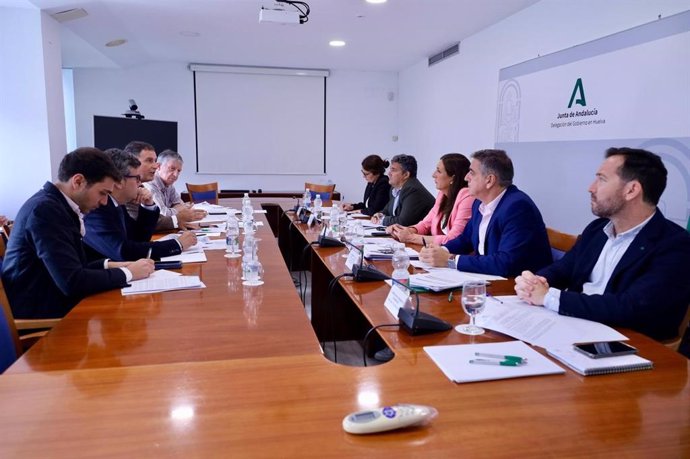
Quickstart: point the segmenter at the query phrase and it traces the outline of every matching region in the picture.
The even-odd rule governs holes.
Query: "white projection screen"
[[[189,68],[194,71],[196,136],[197,144],[197,172],[215,174],[253,174],[260,175],[325,174],[325,128],[326,78],[329,72],[320,70],[270,69],[193,65]]]

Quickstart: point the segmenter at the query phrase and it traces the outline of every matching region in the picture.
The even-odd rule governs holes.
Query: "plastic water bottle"
[[[251,200],[248,193],[244,193],[244,195],[242,199],[242,205],[243,209],[245,206],[251,206]]]
[[[339,227],[340,235],[343,236],[346,230],[347,225],[348,223],[348,219],[347,212],[343,210],[339,210]],[[337,206],[333,205],[335,206],[333,207],[339,207]]]
[[[339,222],[340,222],[339,217],[339,211],[338,207],[334,205],[331,209],[330,213],[329,228],[330,232],[333,237],[337,237],[340,235]]]
[[[311,193],[309,188],[306,188],[303,197],[303,206],[305,209],[309,209],[311,205]]]
[[[242,265],[243,280],[247,280],[247,272],[249,265],[254,259],[256,253],[255,248],[255,241],[253,235],[250,233],[245,235],[242,248],[243,248]]]
[[[243,226],[245,234],[254,233],[253,218],[253,208],[250,203],[243,206],[242,211]]]
[[[226,236],[226,252],[232,254],[237,254],[239,250],[239,224],[237,218],[232,214],[230,214],[227,219]]]
[[[313,201],[313,213],[317,214],[316,215],[316,218],[319,219],[321,218],[322,206],[322,200],[320,194],[316,194],[316,195]]]
[[[396,281],[409,287],[410,277],[408,269],[410,263],[410,259],[405,249],[405,245],[402,243],[397,243],[395,247],[392,259],[392,265],[394,270],[391,277]]]

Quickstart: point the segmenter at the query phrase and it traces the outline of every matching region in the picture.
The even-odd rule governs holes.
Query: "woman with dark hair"
[[[352,204],[343,204],[343,209],[347,211],[356,210],[360,210],[362,214],[371,216],[384,208],[389,200],[390,187],[388,178],[385,174],[385,170],[390,164],[388,160],[383,160],[379,155],[369,155],[361,162],[363,176],[367,183],[365,190],[363,202]]]
[[[460,235],[471,216],[472,206],[474,199],[469,194],[465,177],[469,170],[470,162],[464,155],[456,153],[450,153],[442,156],[432,176],[436,186],[439,191],[433,208],[422,221],[415,225],[407,227],[396,224],[388,227],[387,231],[400,241],[418,244],[422,245],[423,241],[438,244],[442,244]]]

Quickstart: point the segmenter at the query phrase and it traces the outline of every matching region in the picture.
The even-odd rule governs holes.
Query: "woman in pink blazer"
[[[399,225],[393,225],[387,228],[388,232],[402,242],[418,244],[423,244],[423,240],[437,244],[442,244],[460,235],[470,218],[474,199],[468,192],[467,183],[464,179],[469,170],[470,162],[464,155],[456,153],[450,153],[441,157],[432,176],[436,186],[439,191],[433,208],[422,221],[413,226],[407,227]]]

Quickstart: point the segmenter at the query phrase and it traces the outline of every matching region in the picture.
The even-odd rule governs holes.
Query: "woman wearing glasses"
[[[360,210],[362,214],[371,216],[384,208],[389,200],[390,188],[389,180],[385,173],[386,168],[390,165],[389,160],[383,160],[379,155],[369,155],[361,163],[363,176],[367,183],[364,194],[363,202],[352,204],[343,204],[343,209],[347,211],[356,210]]]

